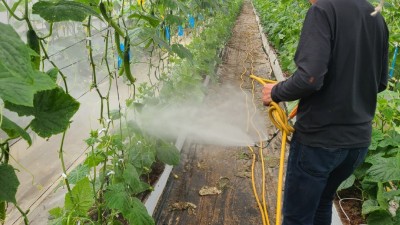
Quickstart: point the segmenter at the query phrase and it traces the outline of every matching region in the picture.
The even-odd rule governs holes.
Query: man
[[[297,71],[287,80],[274,85],[266,85],[263,89],[263,101],[266,106],[272,101],[279,102],[300,99],[295,130],[291,143],[290,152],[288,161],[284,196],[283,225],[330,225],[332,214],[332,200],[339,185],[352,174],[354,170],[365,158],[371,139],[372,122],[376,106],[377,93],[384,90],[387,86],[388,62],[388,30],[381,14],[370,16],[374,9],[372,5],[365,0],[313,0],[304,22],[299,44],[295,57]]]

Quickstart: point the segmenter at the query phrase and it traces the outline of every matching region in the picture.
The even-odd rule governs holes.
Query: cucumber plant
[[[114,1],[110,0],[72,0],[42,1],[20,0],[10,6],[3,0],[0,4],[0,10],[6,10],[14,20],[24,22],[28,28],[26,45],[21,39],[19,34],[9,25],[0,23],[0,73],[3,79],[0,85],[0,96],[3,107],[22,116],[30,116],[31,120],[26,127],[21,127],[1,112],[0,128],[9,136],[0,142],[0,224],[5,223],[7,206],[12,203],[23,216],[25,225],[29,223],[28,217],[29,209],[21,209],[17,203],[16,194],[19,184],[15,168],[8,163],[12,154],[11,141],[21,139],[32,145],[31,131],[46,139],[57,134],[62,134],[59,152],[63,180],[61,184],[67,188],[64,205],[50,210],[51,219],[48,224],[75,224],[80,223],[103,224],[154,224],[154,220],[148,214],[141,200],[145,193],[153,191],[148,177],[155,163],[175,165],[179,162],[179,152],[169,140],[164,140],[150,136],[141,131],[139,127],[127,117],[121,106],[114,110],[110,110],[110,90],[114,80],[123,74],[133,94],[126,101],[126,106],[139,110],[139,106],[145,104],[165,104],[172,99],[182,99],[193,94],[197,95],[199,102],[204,94],[200,81],[208,74],[212,74],[218,58],[218,51],[227,39],[231,28],[240,9],[241,1],[187,0]],[[61,22],[67,23],[71,21],[81,23],[86,31],[86,47],[89,61],[87,65],[91,70],[92,83],[90,87],[98,93],[100,101],[99,125],[102,129],[90,131],[90,137],[85,140],[88,149],[85,161],[71,172],[67,173],[64,157],[64,142],[73,117],[79,107],[79,102],[70,95],[67,76],[48,53],[48,44],[53,35],[53,27]],[[167,58],[159,57],[159,63],[149,61],[149,72],[155,69],[159,83],[141,83],[138,88],[131,66],[135,61],[129,56],[133,49],[140,49],[143,54],[167,54]],[[94,60],[94,47],[91,39],[94,20],[103,22],[109,28],[104,37],[103,61],[108,75],[109,87],[105,90],[100,90],[98,77],[99,67]],[[185,46],[165,34],[166,27],[172,32],[177,30],[179,26],[184,26],[193,38],[192,44]],[[32,22],[30,13],[39,15],[49,27],[48,35],[39,33]],[[118,55],[123,61],[119,69],[109,59],[108,54]],[[198,19],[196,27],[189,25],[189,16]],[[43,73],[45,63],[53,68]],[[124,42],[125,50],[119,49]],[[61,81],[61,87],[56,81]]]

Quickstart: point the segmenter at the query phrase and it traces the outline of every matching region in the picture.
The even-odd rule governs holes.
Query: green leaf
[[[385,192],[383,193],[383,197],[388,200],[390,200],[394,198],[395,197],[400,197],[400,190],[392,190],[394,191]]]
[[[373,129],[372,133],[371,144],[369,147],[369,150],[376,150],[380,141],[384,139],[384,135],[381,131],[377,129]]]
[[[138,199],[137,198],[133,198],[133,199],[130,203],[130,208],[126,209],[122,212],[124,217],[128,222],[131,225],[154,225],[155,223],[154,219],[149,215],[145,207],[142,202]]]
[[[20,184],[17,177],[14,169],[11,165],[5,164],[0,164],[0,188],[1,186],[0,193],[0,202],[2,201],[11,202],[15,204],[16,204],[16,200],[15,197],[19,184]]]
[[[65,196],[65,209],[70,212],[73,211],[77,214],[81,216],[86,216],[88,211],[93,205],[95,202],[94,197],[93,199],[93,194],[89,179],[88,178],[84,178],[75,185],[71,192],[67,193]]]
[[[16,138],[21,137],[28,142],[29,146],[33,143],[32,142],[30,135],[22,128],[12,121],[7,118],[8,117],[3,116],[1,125],[1,129],[5,132],[6,132],[9,137],[12,138]]]
[[[193,61],[193,54],[186,48],[182,45],[180,44],[174,44],[170,47],[172,47],[172,51],[178,55],[179,57],[183,59],[183,58],[187,58],[188,60]]]
[[[35,71],[33,74],[34,85],[35,93],[46,90],[51,90],[57,87],[58,87],[48,74],[43,73],[39,71]]]
[[[156,149],[157,158],[162,162],[171,165],[178,165],[180,160],[180,153],[178,149],[173,145],[164,141],[162,141],[158,147]]]
[[[90,171],[90,169],[87,165],[81,164],[80,164],[69,173],[67,177],[70,184],[75,184],[77,183],[88,176]]]
[[[391,146],[396,147],[400,147],[400,134],[399,134],[396,132],[390,132],[389,135],[384,138],[378,145],[380,147],[386,147]]]
[[[337,192],[338,191],[352,187],[354,183],[356,178],[355,175],[351,175],[351,176],[341,183],[340,187],[339,185]]]
[[[45,73],[55,82],[57,81],[57,78],[59,71],[57,68],[53,68],[49,70]]]
[[[105,201],[106,206],[111,209],[115,209],[121,211],[130,205],[128,199],[130,198],[126,192],[124,185],[121,183],[119,183],[117,184],[110,185],[104,195]]]
[[[377,201],[376,200],[372,200],[370,199],[366,201],[365,201],[362,206],[362,214],[365,215],[369,214],[376,211],[382,210],[382,209],[381,205],[380,207]]]
[[[145,15],[137,13],[134,13],[130,15],[129,18],[135,18],[139,20],[143,19],[144,20],[148,22],[152,27],[156,27],[161,23],[160,19],[154,16],[149,15]]]
[[[50,136],[56,134],[60,133],[64,131],[68,128],[71,117],[75,114],[79,107],[79,103],[74,98],[67,94],[60,88],[55,88],[55,89],[46,91],[42,91],[35,94],[34,103],[34,107],[21,106],[17,105],[7,102],[5,102],[5,107],[10,110],[18,113],[19,116],[32,116],[36,117],[32,120],[31,125],[32,130],[36,132],[40,136],[45,138]]]
[[[387,212],[382,210],[380,211],[376,211],[367,216],[367,224],[370,225],[395,225],[392,219],[390,214]]]
[[[63,216],[63,209],[59,207],[55,207],[57,208],[54,208],[50,210],[49,211],[50,216],[54,219],[57,218],[59,218]]]
[[[137,194],[145,191],[149,189],[149,185],[145,183],[140,180],[140,177],[135,167],[129,163],[128,163],[123,173],[123,177],[125,181],[126,184],[128,184],[133,194]]]
[[[45,1],[41,1],[34,4],[32,8],[32,14],[38,14],[49,23],[59,22],[64,21],[74,21],[81,22],[86,19],[89,15],[94,16],[100,18],[99,14],[93,9],[89,6],[85,4],[78,2],[72,1],[60,0],[55,2]]]
[[[154,220],[150,217],[146,209],[143,204],[139,199],[135,198],[130,198],[125,189],[123,184],[119,183],[119,184],[110,185],[107,190],[104,196],[105,200],[105,203],[108,208],[117,210],[121,212],[130,225],[150,225],[154,224]]]
[[[378,182],[384,182],[391,181],[400,180],[400,156],[396,156],[396,157],[385,158],[381,157],[377,158],[376,161],[367,171],[368,180]]]
[[[128,150],[128,161],[134,165],[138,173],[138,174],[142,174],[146,172],[147,171],[149,171],[152,165],[156,160],[155,150],[151,149],[154,147],[147,147],[141,146],[136,144],[136,146],[130,147]]]
[[[102,161],[103,163],[105,159],[104,155],[101,154],[103,153],[89,153],[89,154],[84,163],[86,165],[89,167],[94,167],[98,166]]]
[[[37,91],[53,89],[56,85],[49,77],[38,71],[36,71],[32,68],[30,56],[28,48],[11,26],[0,23],[0,40],[2,40],[0,43],[0,98],[6,101],[19,105],[28,106],[33,106],[34,95]]]

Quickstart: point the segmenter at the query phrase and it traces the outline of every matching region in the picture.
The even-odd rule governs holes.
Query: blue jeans
[[[356,167],[362,163],[367,153],[368,148],[326,148],[305,146],[297,142],[294,135],[292,139],[287,167],[284,195],[283,214],[283,225],[331,225],[332,213],[332,207],[334,195],[339,185],[352,174]]]

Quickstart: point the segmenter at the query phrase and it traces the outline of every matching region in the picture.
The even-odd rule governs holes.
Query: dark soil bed
[[[334,202],[338,211],[340,217],[343,223],[343,225],[354,225],[367,224],[366,220],[365,219],[362,215],[362,203],[361,198],[362,200],[362,194],[360,190],[356,188],[351,188],[340,191],[335,198]]]

